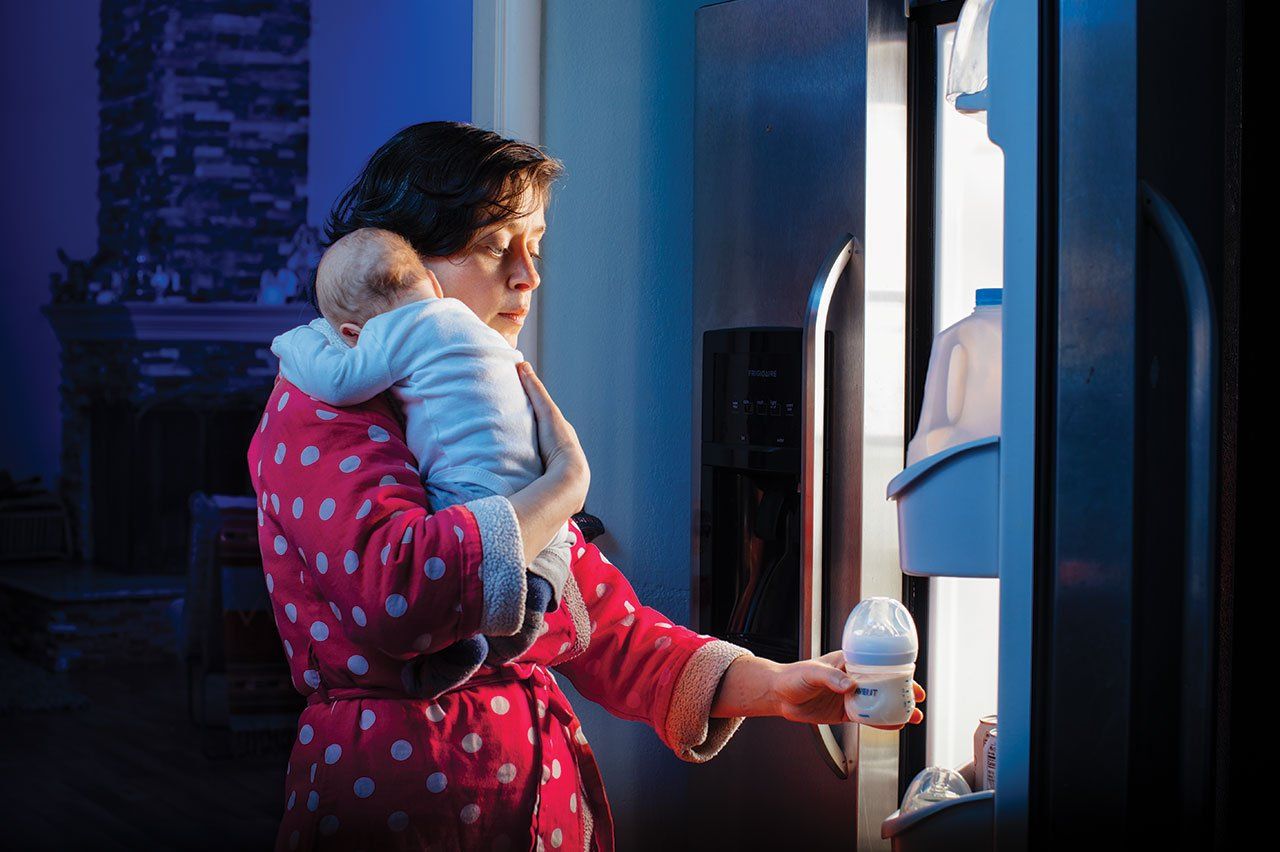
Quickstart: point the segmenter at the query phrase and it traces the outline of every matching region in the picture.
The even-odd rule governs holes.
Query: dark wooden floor
[[[270,850],[283,806],[282,792],[287,751],[268,756],[210,759],[203,755],[201,740],[187,718],[185,679],[179,664],[71,674],[75,687],[91,700],[87,711],[17,715],[0,718],[0,809],[3,834],[0,846],[7,849],[186,850]]]

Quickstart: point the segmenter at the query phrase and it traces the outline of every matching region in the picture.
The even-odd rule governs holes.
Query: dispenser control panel
[[[766,352],[720,352],[711,354],[710,361],[712,407],[709,440],[715,443],[797,448],[801,447],[801,423],[802,365],[800,351],[792,353]]]

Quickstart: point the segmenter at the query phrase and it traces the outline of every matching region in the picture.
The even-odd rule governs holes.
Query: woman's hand
[[[527,362],[522,362],[517,369],[524,387],[532,403],[537,421],[539,444],[544,463],[544,474],[508,498],[520,528],[525,564],[531,564],[571,516],[583,509],[590,482],[590,471],[575,431],[565,418]]]
[[[517,368],[525,390],[533,406],[537,422],[539,445],[546,473],[567,473],[581,489],[581,500],[574,511],[580,511],[584,503],[590,480],[590,469],[575,430],[564,416],[529,363],[523,361]]]
[[[842,651],[834,651],[817,659],[798,662],[781,666],[776,675],[773,689],[778,705],[777,715],[795,722],[836,724],[851,721],[846,715],[844,697],[856,688],[856,684],[844,670]],[[917,724],[924,718],[920,708],[913,708],[908,724]],[[916,703],[922,702],[925,697],[924,689],[913,683]],[[904,725],[890,726],[868,726],[891,730],[900,730]]]
[[[713,701],[711,717],[752,716],[778,716],[792,721],[813,724],[837,724],[850,721],[845,712],[844,699],[857,685],[844,671],[842,651],[834,651],[820,658],[783,665],[757,657],[743,656],[734,661],[724,675]],[[919,724],[924,714],[917,708],[912,711],[908,724]],[[924,690],[916,683],[914,688],[917,704],[925,699]],[[895,731],[904,726],[873,726]]]

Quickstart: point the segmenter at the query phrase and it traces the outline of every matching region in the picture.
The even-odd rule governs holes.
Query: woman
[[[784,666],[757,658],[742,648],[686,630],[640,602],[627,580],[573,523],[572,573],[559,608],[547,615],[537,642],[515,662],[483,668],[466,683],[435,697],[424,692],[423,661],[460,639],[524,621],[525,567],[585,500],[591,472],[576,435],[528,364],[520,374],[535,411],[545,474],[509,498],[494,495],[431,514],[396,411],[386,398],[339,410],[322,405],[279,378],[249,450],[250,469],[259,497],[260,540],[268,589],[295,685],[308,701],[287,770],[280,849],[613,849],[612,824],[604,788],[584,732],[550,669],[568,676],[579,692],[617,715],[649,724],[680,758],[698,763],[714,756],[746,716],[777,715],[799,722],[844,722],[843,694],[852,687],[834,655]],[[560,166],[535,148],[468,125],[434,122],[407,127],[378,150],[335,207],[327,231],[330,239],[369,225],[406,236],[438,278],[445,295],[459,299],[515,346],[539,278],[537,265],[547,194]]]

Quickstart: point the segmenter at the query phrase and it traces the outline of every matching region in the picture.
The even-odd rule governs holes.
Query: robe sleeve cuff
[[[716,755],[741,725],[745,717],[725,718],[711,718],[710,713],[714,697],[722,678],[732,662],[741,656],[752,654],[746,649],[718,639],[699,647],[689,658],[678,677],[672,693],[665,726],[666,739],[680,759],[695,763],[706,762]]]
[[[483,553],[480,573],[483,586],[484,611],[480,626],[480,633],[492,636],[507,636],[517,633],[523,623],[527,588],[526,583],[526,569],[523,563],[523,543],[517,517],[508,499],[500,494],[469,501],[465,505],[472,513],[479,529]]]

